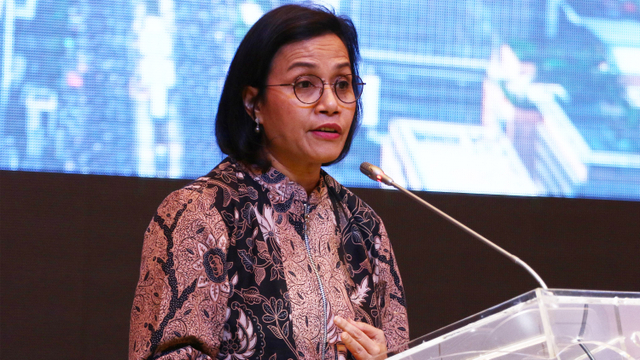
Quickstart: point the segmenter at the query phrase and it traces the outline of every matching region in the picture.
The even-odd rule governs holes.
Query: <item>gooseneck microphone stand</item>
[[[526,263],[520,259],[473,230],[439,209],[396,183],[380,168],[367,162],[363,162],[360,166],[360,171],[372,180],[377,181],[396,188],[452,223],[459,228],[463,230],[508,258],[512,261],[526,270],[539,284],[543,289],[548,290],[547,286],[540,276]]]

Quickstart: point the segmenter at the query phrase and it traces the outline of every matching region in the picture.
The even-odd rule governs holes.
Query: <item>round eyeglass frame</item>
[[[358,76],[354,76],[351,74],[338,76],[345,78],[352,77],[351,82],[352,87],[355,98],[353,101],[346,101],[341,98],[338,94],[336,87],[338,83],[336,82],[332,83],[328,83],[318,76],[313,74],[304,74],[297,77],[292,83],[276,84],[269,84],[265,85],[266,87],[281,86],[291,86],[296,97],[301,103],[306,104],[313,104],[318,102],[322,98],[326,84],[331,86],[336,97],[342,102],[346,104],[352,104],[358,101],[361,96],[364,89],[363,86],[367,84]],[[303,101],[300,97],[296,91],[296,85],[301,78],[310,76],[319,79],[324,86],[320,87],[320,91],[317,99],[313,101],[309,102]],[[356,91],[356,87],[360,87],[360,91]]]

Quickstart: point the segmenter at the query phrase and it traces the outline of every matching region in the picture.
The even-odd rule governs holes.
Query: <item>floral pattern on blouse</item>
[[[323,171],[319,186],[308,196],[304,189],[273,168],[264,174],[228,158],[206,176],[171,194],[162,202],[145,233],[139,281],[132,306],[129,359],[321,359],[350,359],[351,355],[340,341],[340,330],[332,323],[336,315],[370,324],[384,330],[389,351],[409,341],[404,290],[390,243],[381,220],[369,206]]]

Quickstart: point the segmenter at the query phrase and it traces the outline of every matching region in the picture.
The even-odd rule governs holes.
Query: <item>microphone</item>
[[[384,173],[382,169],[378,167],[367,162],[363,162],[360,166],[360,171],[371,179],[375,181],[383,182],[385,184],[390,186],[394,186],[394,183],[392,179]]]
[[[381,182],[387,185],[392,186],[404,193],[452,223],[456,226],[492,248],[508,258],[512,261],[526,270],[544,290],[548,289],[548,287],[539,275],[526,263],[514,255],[510,253],[473,230],[431,204],[396,183],[380,168],[367,162],[363,162],[360,166],[360,171],[365,175],[374,181]]]

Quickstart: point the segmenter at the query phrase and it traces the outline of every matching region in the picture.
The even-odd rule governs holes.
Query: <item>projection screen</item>
[[[359,32],[362,76],[366,84],[363,96],[364,117],[349,157],[326,170],[348,187],[377,187],[357,170],[363,160],[379,165],[397,182],[413,190],[506,195],[576,197],[640,200],[640,0],[392,0],[335,0],[322,3],[353,19]],[[0,169],[167,178],[195,178],[205,174],[225,157],[216,146],[213,130],[217,105],[228,66],[246,30],[265,12],[287,1],[217,0],[0,0],[0,17],[2,78],[0,82]]]

